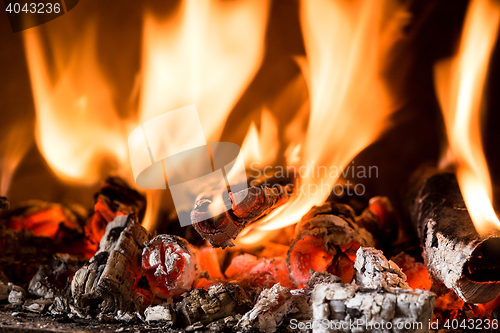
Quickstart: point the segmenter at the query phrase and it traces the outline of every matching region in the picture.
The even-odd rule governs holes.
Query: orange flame
[[[14,173],[17,167],[33,142],[31,131],[31,126],[20,123],[9,126],[8,133],[3,133],[3,138],[0,144],[0,196],[6,196]]]
[[[94,184],[102,178],[102,171],[109,172],[110,168],[116,170],[129,164],[127,160],[126,122],[120,119],[114,106],[111,87],[100,70],[97,58],[95,43],[96,31],[92,24],[80,42],[65,39],[63,34],[49,34],[47,38],[54,62],[53,66],[41,43],[42,37],[36,28],[24,34],[24,40],[36,110],[36,142],[40,151],[54,172],[63,179],[84,184]],[[102,170],[103,166],[109,170]]]
[[[497,1],[483,0],[473,0],[468,10],[458,53],[455,57],[436,66],[436,86],[446,125],[449,146],[444,161],[454,163],[458,180],[466,205],[478,232],[483,234],[493,228],[500,229],[500,222],[492,206],[492,188],[488,169],[481,142],[480,119],[481,100],[487,72],[488,65],[497,34],[500,17],[500,5]]]
[[[147,14],[144,27],[143,64],[144,77],[140,109],[142,121],[148,120],[162,113],[192,104],[196,104],[205,136],[208,140],[217,141],[231,110],[254,76],[260,66],[264,52],[264,38],[269,10],[269,0],[247,0],[235,2],[186,0],[182,2],[176,14],[171,18],[160,20],[151,13]]]
[[[298,164],[302,170],[295,189],[297,193],[291,201],[278,209],[257,225],[255,232],[248,232],[237,240],[241,244],[254,243],[266,235],[265,231],[278,229],[296,223],[314,205],[321,205],[331,192],[342,171],[357,154],[375,140],[387,124],[387,118],[392,110],[389,98],[380,75],[387,53],[397,38],[402,16],[400,8],[393,1],[377,0],[338,1],[316,0],[301,2],[300,14],[307,57],[307,63],[300,61],[304,75],[308,81],[310,108],[308,127],[303,140],[290,146],[288,160],[297,160],[297,154],[301,160]],[[326,167],[329,172],[318,174],[318,167]],[[336,173],[332,174],[331,167],[336,168]]]

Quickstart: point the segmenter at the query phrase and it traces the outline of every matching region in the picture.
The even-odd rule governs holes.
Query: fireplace
[[[38,26],[13,34],[8,19],[1,21],[3,87],[0,158],[0,330],[102,330],[263,331],[423,331],[443,329],[497,330],[500,310],[500,223],[495,212],[500,161],[496,153],[499,100],[494,91],[498,78],[497,36],[500,19],[500,5],[492,0],[452,1],[346,0],[290,1],[177,1],[169,3],[154,1],[80,2],[62,16]]]

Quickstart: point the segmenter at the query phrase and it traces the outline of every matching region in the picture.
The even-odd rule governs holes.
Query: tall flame
[[[484,86],[489,62],[497,34],[500,17],[500,5],[497,1],[485,0],[473,0],[469,6],[464,26],[458,54],[453,58],[436,66],[436,85],[446,125],[449,144],[446,158],[452,160],[456,166],[456,173],[463,197],[469,212],[478,232],[484,233],[493,228],[500,228],[500,222],[492,206],[492,188],[486,160],[482,148],[480,122],[482,93]]]
[[[48,34],[48,38],[49,53],[44,51],[42,44],[43,38],[37,29],[24,33],[24,39],[36,111],[36,142],[40,151],[53,171],[63,179],[84,184],[94,184],[102,178],[102,167],[116,169],[128,165],[126,139],[128,133],[125,126],[126,122],[119,118],[113,103],[112,89],[99,68],[95,44],[96,32],[92,25],[80,41],[64,38],[64,34]],[[48,54],[53,53],[53,66]]]
[[[143,63],[144,77],[140,109],[142,122],[165,112],[192,104],[196,104],[206,139],[217,141],[231,110],[254,76],[260,66],[264,52],[264,39],[269,9],[269,0],[247,0],[235,2],[184,0],[172,18],[160,19],[150,12],[146,17],[144,28]]]
[[[307,80],[310,98],[310,111],[307,132],[302,142],[290,147],[289,154],[296,154],[299,150],[301,171],[296,188],[297,193],[294,199],[270,215],[252,231],[238,241],[242,244],[252,243],[259,239],[255,234],[265,235],[264,231],[273,230],[296,223],[314,205],[321,205],[330,193],[341,172],[332,175],[330,172],[318,174],[317,168],[321,167],[343,169],[362,150],[375,140],[387,124],[387,118],[391,111],[390,99],[385,89],[381,76],[386,54],[397,38],[402,16],[400,9],[392,0],[372,0],[340,1],[317,0],[301,2],[300,15],[308,63],[301,61],[303,72]]]

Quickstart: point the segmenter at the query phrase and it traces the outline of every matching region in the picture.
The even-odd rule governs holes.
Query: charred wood
[[[423,257],[431,278],[437,283],[451,289],[464,300],[468,302],[483,303],[493,300],[500,292],[500,234],[497,230],[485,235],[479,235],[476,230],[464,203],[455,175],[450,173],[432,173],[420,175],[414,185],[416,189],[410,207],[410,211],[413,223],[418,232],[423,249]]]
[[[181,317],[185,325],[192,325],[199,322],[205,325],[218,319],[227,317],[231,315],[244,313],[250,309],[253,304],[243,289],[236,285],[229,283],[218,283],[207,290],[203,289],[195,289],[184,296],[184,299],[176,304],[176,311]]]
[[[381,251],[368,247],[360,247],[357,252],[354,267],[356,269],[355,280],[356,284],[368,288],[378,289],[382,288],[386,290],[393,288],[411,289],[406,282],[406,276],[403,272],[394,262],[387,260]]]
[[[257,301],[253,308],[249,312],[245,313],[236,326],[237,329],[242,330],[249,330],[252,328],[257,329],[262,332],[271,333],[275,332],[284,320],[285,316],[291,313],[299,311],[295,304],[294,297],[291,293],[289,288],[283,287],[278,283],[272,287],[261,292]]]
[[[150,236],[146,230],[142,227],[132,215],[121,215],[106,226],[106,232],[101,240],[98,252],[81,269],[76,272],[71,284],[71,291],[77,313],[91,313],[96,310],[91,307],[98,305],[100,312],[105,314],[110,313],[116,314],[120,311],[125,312],[140,310],[135,297],[135,287],[142,273],[141,268],[141,256],[144,243],[149,240]]]
[[[94,195],[95,201],[94,207],[85,226],[85,233],[90,240],[97,246],[105,232],[107,224],[114,220],[116,216],[133,214],[137,217],[139,222],[142,221],[145,212],[146,204],[146,200],[144,196],[138,192],[130,188],[122,179],[115,177],[108,177],[102,185],[99,192]]]
[[[423,289],[414,291],[407,289],[395,288],[390,291],[373,289],[350,284],[338,283],[331,284],[319,284],[315,286],[312,295],[313,318],[314,332],[350,332],[351,323],[355,322],[355,328],[360,331],[376,331],[370,328],[382,323],[390,323],[396,332],[398,326],[404,328],[406,323],[415,328],[415,323],[421,323],[420,329],[403,330],[407,332],[426,332],[428,328],[428,323],[432,316],[436,295]],[[328,320],[328,325],[323,324]]]
[[[230,193],[227,205],[229,209],[224,213],[211,218],[210,210],[211,200],[205,198],[197,201],[194,209],[191,213],[191,220],[199,234],[214,247],[221,247],[223,248],[235,246],[232,242],[243,228],[248,225],[267,215],[275,209],[288,201],[293,189],[289,186],[285,187],[278,185],[272,187],[260,186],[253,186],[248,189],[234,193]]]
[[[291,279],[298,285],[305,285],[310,278],[310,269],[321,272],[326,271],[342,278],[343,282],[350,282],[354,275],[354,262],[357,249],[361,246],[374,246],[373,236],[364,228],[357,224],[354,211],[347,205],[328,202],[321,206],[313,207],[301,220],[296,228],[295,235],[287,255],[287,261]]]

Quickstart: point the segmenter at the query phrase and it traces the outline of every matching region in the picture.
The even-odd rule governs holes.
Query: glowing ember
[[[492,49],[495,43],[500,17],[500,6],[498,2],[486,0],[473,0],[469,6],[458,54],[452,59],[439,64],[436,68],[436,85],[446,125],[449,145],[445,158],[445,162],[455,164],[458,181],[463,197],[474,224],[479,233],[485,233],[491,229],[500,227],[500,222],[492,206],[492,191],[489,173],[481,142],[480,119],[480,113],[482,94]]]

